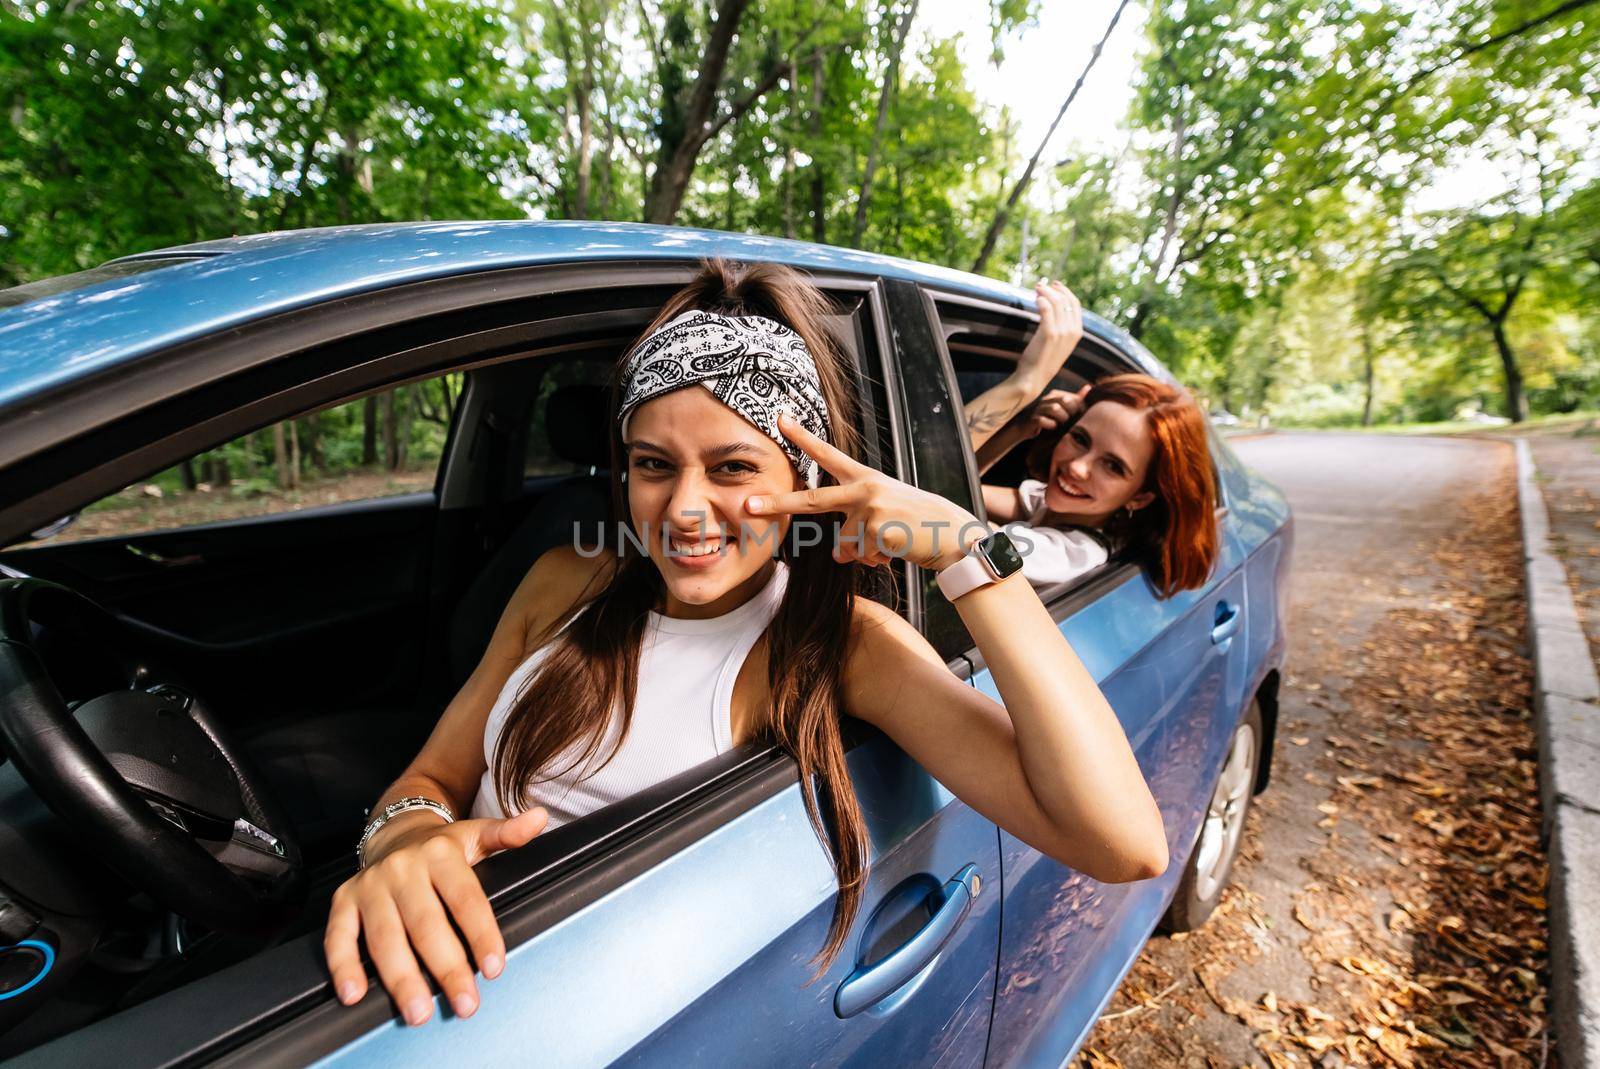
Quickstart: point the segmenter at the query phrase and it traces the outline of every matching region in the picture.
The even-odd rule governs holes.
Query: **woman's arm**
[[[955,604],[985,659],[1004,700],[1004,706],[955,678],[920,634],[894,612],[864,599],[858,605],[859,635],[846,668],[845,691],[848,712],[879,727],[941,783],[991,821],[1051,857],[1102,882],[1123,882],[1158,877],[1167,866],[1167,846],[1161,815],[1114,712],[1021,573],[962,596]]]
[[[965,415],[972,448],[977,451],[1009,420],[1037,397],[1060,370],[1082,336],[1082,310],[1076,297],[1060,282],[1039,282],[1036,287],[1036,301],[1040,317],[1039,325],[1018,362],[1017,368],[1008,378],[965,404]]]
[[[471,866],[496,851],[522,846],[544,829],[546,812],[538,807],[506,819],[459,819],[449,825],[431,811],[403,812],[376,832],[365,848],[366,866],[334,892],[323,947],[338,999],[348,1005],[361,1000],[368,986],[357,943],[362,933],[382,983],[410,1025],[422,1024],[431,1014],[433,1001],[421,968],[435,976],[458,1016],[471,1016],[478,1004],[473,968],[451,922],[459,927],[481,972],[492,979],[504,968],[505,948],[493,911]],[[486,765],[483,754],[484,729],[495,699],[522,660],[529,635],[538,637],[589,589],[605,559],[584,559],[568,546],[545,553],[524,578],[502,614],[481,662],[447,709],[419,755],[380,800],[380,804],[413,794],[448,803],[455,813],[465,815]]]
[[[1030,421],[1024,418],[1013,418],[990,436],[987,440],[975,448],[975,458],[978,472],[980,476],[987,472],[997,462],[1019,444],[1033,437],[1036,431],[1030,431]]]
[[[1086,383],[1077,391],[1051,390],[1034,400],[1025,413],[1011,420],[976,450],[976,461],[979,474],[985,473],[1014,447],[1077,417],[1082,411],[1092,384]]]
[[[981,484],[981,491],[987,517],[991,524],[1001,525],[1013,522],[1022,518],[1020,494],[1017,488],[985,484]]]
[[[845,672],[847,709],[881,728],[932,774],[973,807],[1029,844],[1101,881],[1128,881],[1160,875],[1168,856],[1162,818],[1115,713],[1021,572],[963,595],[954,603],[995,678],[1005,706],[954,679],[921,636],[894,613],[868,602],[857,609],[858,631]],[[835,559],[877,564],[899,556],[933,570],[959,561],[970,544],[989,530],[959,506],[860,464],[782,415],[779,429],[838,479],[840,485],[748,499],[745,507],[754,514],[843,512],[843,531],[863,533],[860,543],[839,543]]]
[[[445,710],[418,755],[376,802],[373,813],[396,799],[418,795],[445,802],[455,814],[464,815],[473,804],[484,769],[483,738],[488,715],[507,680],[524,659],[529,637],[548,627],[564,609],[578,601],[604,558],[583,558],[572,547],[561,546],[542,555],[527,572],[507,603],[478,665]],[[406,813],[385,824],[368,843],[365,852],[369,865],[387,853],[387,844],[396,840],[407,828],[443,824],[442,817],[424,811]]]

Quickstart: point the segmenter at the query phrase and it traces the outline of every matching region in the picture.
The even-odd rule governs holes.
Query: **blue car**
[[[352,873],[365,811],[408,760],[476,661],[509,594],[540,552],[610,519],[604,422],[607,369],[703,256],[779,261],[807,272],[835,302],[835,327],[855,365],[868,462],[984,515],[961,406],[1011,369],[1037,323],[1031,293],[987,278],[879,256],[783,240],[642,225],[513,221],[352,227],[227,239],[125,258],[86,272],[0,292],[0,963],[0,1055],[21,1066],[332,1065],[1059,1066],[1075,1052],[1153,930],[1198,926],[1222,895],[1252,798],[1267,785],[1278,712],[1291,525],[1285,499],[1214,439],[1223,552],[1209,584],[1162,601],[1135,562],[1119,559],[1042,597],[1116,709],[1164,815],[1172,863],[1160,879],[1103,885],[1034,851],[962,803],[877,731],[849,722],[850,770],[869,826],[874,860],[861,914],[837,963],[812,979],[837,889],[803,806],[792,760],[750,745],[479,865],[510,952],[472,1021],[453,1020],[443,999],[428,1025],[406,1029],[378,985],[354,1008],[336,1002],[322,957],[329,894]],[[925,574],[899,561],[894,602],[969,684],[1000,697],[958,616]],[[1094,315],[1056,384],[1066,389],[1123,370],[1172,377],[1128,334]],[[1023,475],[1013,455],[985,477],[1012,484]]]

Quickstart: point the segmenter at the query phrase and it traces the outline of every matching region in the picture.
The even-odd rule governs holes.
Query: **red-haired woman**
[[[1026,523],[1023,572],[1038,586],[1065,582],[1101,566],[1112,554],[1129,550],[1145,567],[1162,598],[1205,584],[1218,553],[1215,480],[1203,413],[1182,389],[1144,374],[1123,374],[1106,378],[1076,393],[1052,391],[1040,398],[1027,416],[997,431],[978,446],[979,468],[984,470],[1021,441],[1034,437],[1026,462],[1030,477],[1017,487],[983,485],[984,504],[992,523]]]
[[[982,491],[989,520],[1016,533],[1025,576],[1038,588],[1057,585],[1093,571],[1115,554],[1129,552],[1144,565],[1162,598],[1205,584],[1218,554],[1215,478],[1203,412],[1185,390],[1142,374],[1115,375],[1073,393],[1057,390],[1042,393],[1082,337],[1082,309],[1076,297],[1059,281],[1042,281],[1035,287],[1040,323],[1011,377],[965,404],[966,419],[980,474],[1022,442],[1035,438],[1025,461],[1030,478],[1013,487],[984,484]]]

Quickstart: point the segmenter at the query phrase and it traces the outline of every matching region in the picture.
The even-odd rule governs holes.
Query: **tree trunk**
[[[214,489],[225,489],[230,485],[231,475],[226,457],[219,454],[212,454],[207,458],[206,471],[206,482]]]
[[[397,470],[401,462],[398,428],[396,397],[397,390],[391,389],[383,394],[380,399],[382,436],[383,440],[385,467],[391,471]]]
[[[1161,240],[1154,257],[1150,260],[1141,288],[1141,292],[1129,328],[1130,333],[1137,339],[1141,337],[1157,287],[1159,271],[1165,261],[1176,232],[1178,212],[1182,202],[1181,162],[1187,135],[1186,121],[1181,109],[1174,116],[1174,137],[1172,171],[1172,188],[1166,209]]]
[[[681,206],[699,153],[711,133],[711,124],[719,98],[718,93],[733,41],[749,0],[721,0],[686,107],[676,100],[663,100],[657,128],[659,143],[657,162],[646,196],[644,216],[647,223],[672,224]]]
[[[371,467],[377,465],[377,395],[370,395],[364,399],[363,412],[362,462],[364,466]]]
[[[597,185],[599,191],[596,217],[602,219],[610,219],[612,215],[611,207],[614,193],[615,177],[612,156],[614,149],[614,138],[610,124],[608,122],[606,137],[601,141],[599,155],[603,165]]]
[[[592,170],[592,120],[589,113],[588,96],[580,90],[578,94],[579,120],[580,128],[575,200],[572,217],[586,220],[589,216],[590,193]]]
[[[301,454],[297,422],[293,419],[286,421],[288,437],[290,482],[292,487],[298,489],[301,482],[300,476]]]
[[[903,47],[916,13],[919,0],[913,0],[892,30],[888,66],[879,96],[873,134],[863,172],[850,244],[859,248],[866,228],[872,186],[887,120],[890,103],[898,88],[899,70]]]
[[[586,46],[584,68],[574,90],[574,99],[578,114],[579,140],[576,182],[576,200],[574,218],[589,219],[593,147],[592,84],[592,72]],[[586,41],[589,27],[585,25],[579,28],[580,34]]]
[[[193,492],[197,489],[198,481],[194,467],[193,458],[185,458],[180,465],[180,473],[184,491]]]
[[[284,423],[280,422],[273,425],[274,464],[278,489],[286,491],[291,488],[292,482]]]
[[[357,130],[348,127],[341,132],[341,146],[338,157],[339,180],[336,186],[336,205],[337,217],[341,224],[349,224],[354,220],[350,195],[352,189],[358,185],[359,158],[358,153],[359,134]]]
[[[319,470],[326,466],[321,441],[321,413],[312,413],[301,420],[298,434],[302,442],[302,448],[308,468]]]
[[[1364,364],[1364,401],[1362,419],[1362,427],[1370,427],[1373,422],[1375,367],[1375,359],[1368,327],[1362,329],[1362,344]]]
[[[1136,306],[1130,318],[1126,328],[1130,336],[1139,341],[1147,324],[1150,302],[1142,299]]]
[[[810,119],[811,147],[812,153],[810,185],[812,240],[818,243],[826,243],[826,228],[825,205],[826,193],[825,178],[816,156],[821,147],[822,111],[825,98],[825,64],[822,56],[818,54],[812,58],[812,109]]]
[[[794,189],[796,162],[793,139],[795,130],[794,119],[798,112],[798,79],[796,66],[792,60],[789,65],[790,111],[785,138],[785,156],[782,177],[782,213],[784,238],[796,238]]]
[[[987,232],[981,249],[971,269],[975,274],[983,271],[996,245],[999,235],[1023,193],[1029,185],[1041,157],[1056,129],[1082,87],[1087,76],[1096,64],[1106,43],[1130,0],[1121,0],[1100,40],[1095,45],[1089,59],[1021,176],[1013,188],[1005,203],[997,212]]]
[[[259,460],[257,450],[256,432],[249,432],[237,441],[242,447],[242,457],[245,476],[252,479],[256,477],[259,471]]]
[[[1523,388],[1522,377],[1517,359],[1505,332],[1504,318],[1490,322],[1495,344],[1501,361],[1504,383],[1505,415],[1514,422],[1523,422],[1529,415]]]

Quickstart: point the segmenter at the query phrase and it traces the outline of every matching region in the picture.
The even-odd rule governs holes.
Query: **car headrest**
[[[608,469],[611,463],[607,425],[608,391],[605,387],[589,384],[559,386],[546,401],[545,422],[551,448],[556,455],[570,463]]]

